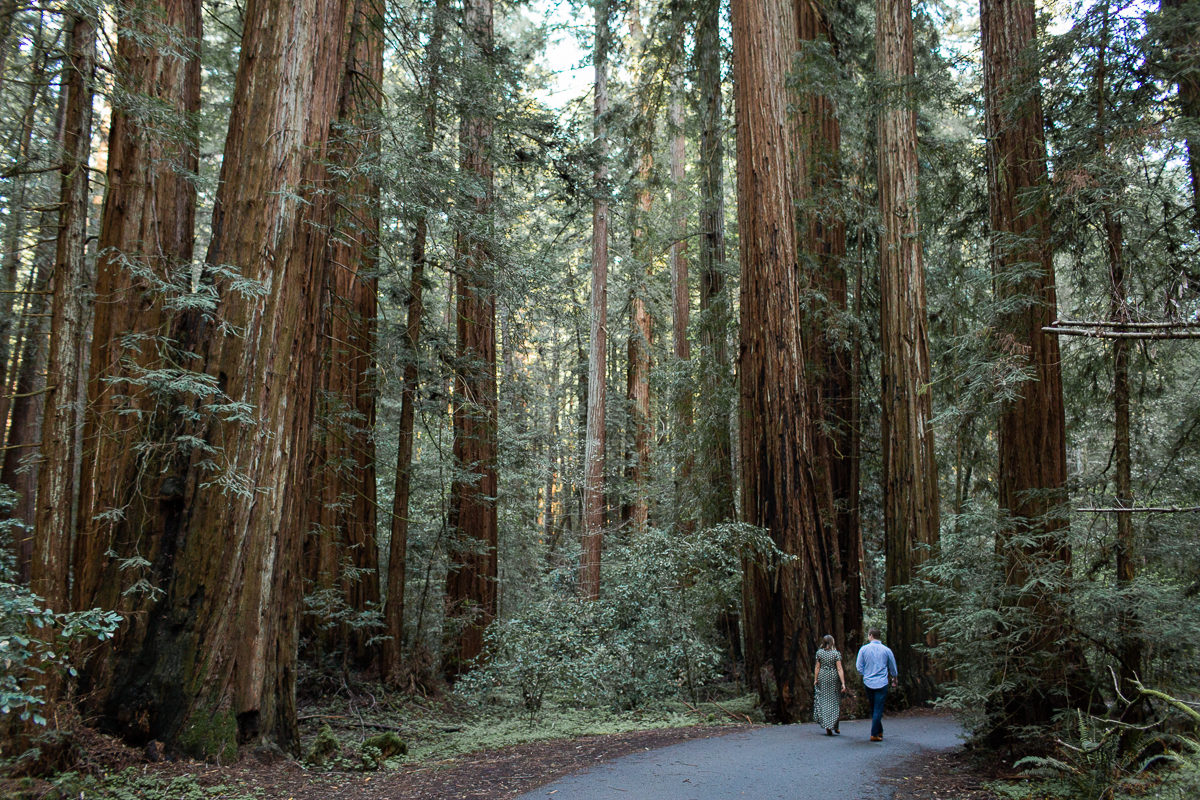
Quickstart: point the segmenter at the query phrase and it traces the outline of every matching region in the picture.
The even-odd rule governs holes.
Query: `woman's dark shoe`
[[[825,732],[827,736],[830,736],[834,735],[832,729],[826,728]]]

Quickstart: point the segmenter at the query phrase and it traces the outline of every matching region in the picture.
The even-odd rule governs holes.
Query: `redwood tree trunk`
[[[835,603],[830,538],[825,521],[834,518],[833,498],[822,480],[811,413],[815,388],[810,379],[802,337],[802,283],[798,267],[797,232],[792,178],[799,137],[790,113],[786,79],[791,66],[797,28],[794,6],[785,0],[734,0],[732,8],[738,155],[738,208],[741,250],[741,451],[745,522],[766,528],[780,550],[797,558],[784,564],[767,564],[748,558],[744,586],[746,665],[748,678],[776,719],[797,722],[811,707],[810,660],[824,634],[833,630]]]
[[[379,0],[356,0],[338,110],[338,124],[330,149],[330,161],[340,167],[329,187],[338,205],[325,270],[329,285],[320,375],[319,420],[313,431],[314,480],[309,530],[305,540],[305,579],[310,588],[328,588],[348,612],[361,613],[374,608],[379,602],[379,549],[375,540],[376,516],[375,450],[372,432],[375,420],[374,355],[377,291],[378,189],[368,175],[379,146],[373,117],[379,109],[382,74],[382,10],[376,7]],[[323,627],[320,613],[311,608],[306,620],[307,633],[363,666],[373,655],[366,642],[379,631],[343,623],[333,630]]]
[[[74,9],[67,14],[69,22],[67,63],[63,86],[67,96],[61,172],[61,203],[54,269],[45,414],[43,420],[35,520],[35,532],[30,587],[52,610],[67,611],[69,603],[73,508],[75,493],[75,454],[80,410],[79,377],[85,343],[86,231],[90,182],[89,165],[97,21],[86,13]]]
[[[921,705],[934,698],[936,691],[934,671],[928,657],[914,649],[914,645],[931,644],[916,605],[895,598],[893,591],[908,584],[938,543],[940,517],[932,417],[926,303],[919,221],[915,79],[911,6],[910,0],[879,0],[877,7],[877,64],[884,101],[878,120],[878,180],[882,226],[880,268],[883,479],[888,640],[896,659],[906,702]]]
[[[691,479],[694,465],[692,453],[691,432],[693,421],[693,397],[688,365],[691,357],[689,336],[690,288],[688,273],[687,222],[685,199],[686,179],[686,139],[683,127],[683,73],[678,71],[672,82],[669,115],[671,132],[670,161],[672,196],[672,234],[675,238],[671,245],[672,340],[676,369],[674,400],[674,456],[677,470],[674,521],[681,531],[688,534],[694,530],[696,517],[693,511]]]
[[[456,479],[451,487],[450,528],[454,535],[446,596],[446,643],[443,655],[445,676],[452,681],[469,669],[471,661],[481,652],[484,632],[497,610],[498,536],[496,500],[497,412],[494,261],[488,238],[465,230],[458,234],[455,253],[462,268],[457,278],[457,370],[454,401],[454,453],[459,469],[469,477]],[[465,0],[463,14],[467,58],[474,60],[476,72],[468,82],[466,103],[460,129],[461,171],[471,183],[474,219],[468,225],[491,231],[494,184],[491,145],[494,113],[486,83],[493,57],[493,0]]]
[[[650,62],[639,7],[635,2],[628,10],[632,47],[640,63],[636,72],[641,85],[638,108],[632,131],[632,149],[637,160],[637,172],[630,215],[632,224],[630,294],[630,332],[627,344],[626,397],[632,435],[632,449],[627,456],[626,473],[629,495],[621,516],[634,532],[643,531],[649,522],[649,495],[648,491],[652,433],[650,379],[654,321],[647,304],[653,258],[649,219],[654,197],[650,187],[654,162],[654,118],[648,97],[646,67]]]
[[[705,452],[704,464],[706,487],[701,513],[702,524],[707,526],[736,517],[733,469],[731,463],[730,396],[733,385],[726,344],[730,314],[725,282],[724,140],[720,37],[720,3],[714,0],[706,5],[697,27],[694,56],[700,102],[701,127],[698,162],[700,202],[699,223],[700,318],[701,380],[705,390],[700,397],[701,438]]]
[[[1058,314],[1048,219],[1046,153],[1037,71],[1028,55],[1036,36],[1035,8],[1032,0],[981,0],[981,15],[990,221],[995,292],[998,300],[1024,300],[1000,319],[998,329],[1004,338],[996,346],[1033,372],[1033,378],[1020,384],[1014,398],[1003,403],[998,423],[999,477],[998,504],[1004,516],[996,545],[1007,561],[1006,580],[1012,588],[1026,585],[1034,561],[1051,560],[1068,567],[1071,553],[1059,534],[1066,521],[1058,506],[1066,500],[1065,421],[1058,340],[1041,332]],[[1075,683],[1073,653],[1059,644],[1063,638],[1057,598],[1026,598],[1043,615],[1038,625],[1012,655],[1025,661],[1025,668],[1038,674],[1040,684],[1059,687],[1054,696],[1032,696],[1023,691],[1006,693],[1000,702],[1003,721],[990,736],[995,742],[1010,737],[1017,726],[1049,722],[1066,703]],[[1037,538],[1034,546],[1020,546],[1014,539]],[[1041,265],[1035,274],[1027,268],[1030,263]]]
[[[137,608],[92,687],[102,726],[133,741],[160,740],[178,751],[201,757],[233,758],[239,745],[265,740],[294,753],[299,745],[294,692],[306,503],[307,457],[315,401],[328,237],[336,215],[324,165],[331,124],[336,117],[347,48],[347,3],[342,0],[252,0],[245,7],[241,54],[206,263],[216,267],[202,277],[202,290],[216,302],[211,309],[191,308],[175,317],[156,370],[185,365],[183,372],[165,373],[192,386],[161,394],[174,411],[144,433],[147,449],[160,449],[167,469],[146,474],[137,514],[123,519],[115,514],[82,545],[80,557],[110,578],[93,584],[122,595],[128,586]],[[106,553],[139,548],[148,566],[123,571]],[[81,515],[86,521],[107,510],[94,504]],[[98,484],[124,477],[95,471]]]
[[[605,520],[605,483],[604,479],[606,394],[608,227],[609,220],[607,116],[608,112],[607,61],[610,36],[608,0],[595,0],[594,93],[594,128],[596,168],[594,173],[590,311],[590,334],[587,365],[586,432],[584,455],[584,521],[580,585],[582,597],[593,600],[599,598],[602,539]]]
[[[801,209],[799,223],[801,252],[806,281],[805,348],[810,363],[820,366],[822,381],[818,392],[812,395],[811,419],[821,421],[817,432],[823,481],[832,495],[836,513],[830,546],[833,557],[835,606],[833,627],[829,631],[843,649],[854,652],[863,641],[860,567],[861,533],[858,515],[858,482],[853,470],[857,452],[852,427],[854,387],[844,319],[847,308],[847,288],[844,263],[846,247],[845,225],[838,196],[841,131],[832,100],[813,91],[798,102],[802,153],[794,165]],[[812,3],[798,3],[796,7],[799,40],[806,42],[831,42],[834,36],[823,8]]]

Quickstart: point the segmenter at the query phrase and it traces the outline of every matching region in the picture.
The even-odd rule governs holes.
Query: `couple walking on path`
[[[856,667],[863,679],[868,705],[872,713],[871,742],[882,741],[882,715],[889,685],[896,685],[898,672],[893,652],[879,641],[880,632],[876,627],[868,631],[868,642],[860,648],[856,661]],[[815,657],[814,682],[814,719],[830,735],[839,734],[840,696],[847,690],[840,653],[832,636],[826,635]]]

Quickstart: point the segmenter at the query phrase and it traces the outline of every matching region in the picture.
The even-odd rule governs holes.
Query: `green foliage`
[[[138,768],[131,767],[121,772],[105,776],[83,775],[72,772],[65,773],[52,780],[48,791],[39,791],[36,796],[37,800],[76,800],[81,797],[90,800],[259,800],[263,796],[258,788],[247,790],[244,786],[224,784],[202,785],[194,775],[168,777],[146,772]],[[18,800],[25,800],[24,796],[18,794]],[[35,795],[31,792],[29,796],[31,800]]]
[[[572,574],[549,573],[542,598],[511,618],[495,622],[489,630],[481,666],[460,683],[462,691],[479,699],[514,692],[532,719],[551,693],[583,705],[604,703],[616,708],[635,708],[653,700],[683,695],[696,701],[717,678],[722,652],[712,629],[713,618],[736,607],[741,575],[741,554],[766,553],[773,558],[783,557],[761,530],[738,524],[725,524],[687,535],[652,528],[630,542],[613,546],[605,554],[602,597],[592,602],[573,595]]]
[[[19,522],[7,517],[0,521],[0,715],[12,715],[23,721],[31,720],[38,725],[46,725],[46,720],[39,710],[45,702],[43,695],[47,676],[51,674],[74,676],[77,672],[69,657],[72,644],[91,639],[105,641],[112,636],[121,619],[116,612],[103,612],[98,609],[80,612],[58,613],[42,606],[42,600],[16,581],[16,570],[10,542],[15,534],[24,530]],[[0,506],[10,510],[17,497],[6,487],[0,485]]]
[[[181,751],[199,760],[207,760],[215,757],[222,763],[231,763],[237,758],[238,742],[237,738],[238,730],[236,717],[231,710],[213,710],[207,713],[201,712],[194,713],[189,719],[178,739],[178,746]]]

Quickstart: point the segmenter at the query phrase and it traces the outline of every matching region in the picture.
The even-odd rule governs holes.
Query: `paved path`
[[[685,742],[657,750],[631,755],[539,788],[522,796],[517,800],[603,800],[713,800],[735,798],[806,800],[888,800],[895,789],[881,784],[880,774],[923,750],[948,749],[960,744],[961,728],[951,717],[941,716],[885,717],[885,742],[869,743],[869,720],[842,721],[840,737],[829,737],[813,724],[768,727],[744,733]]]

